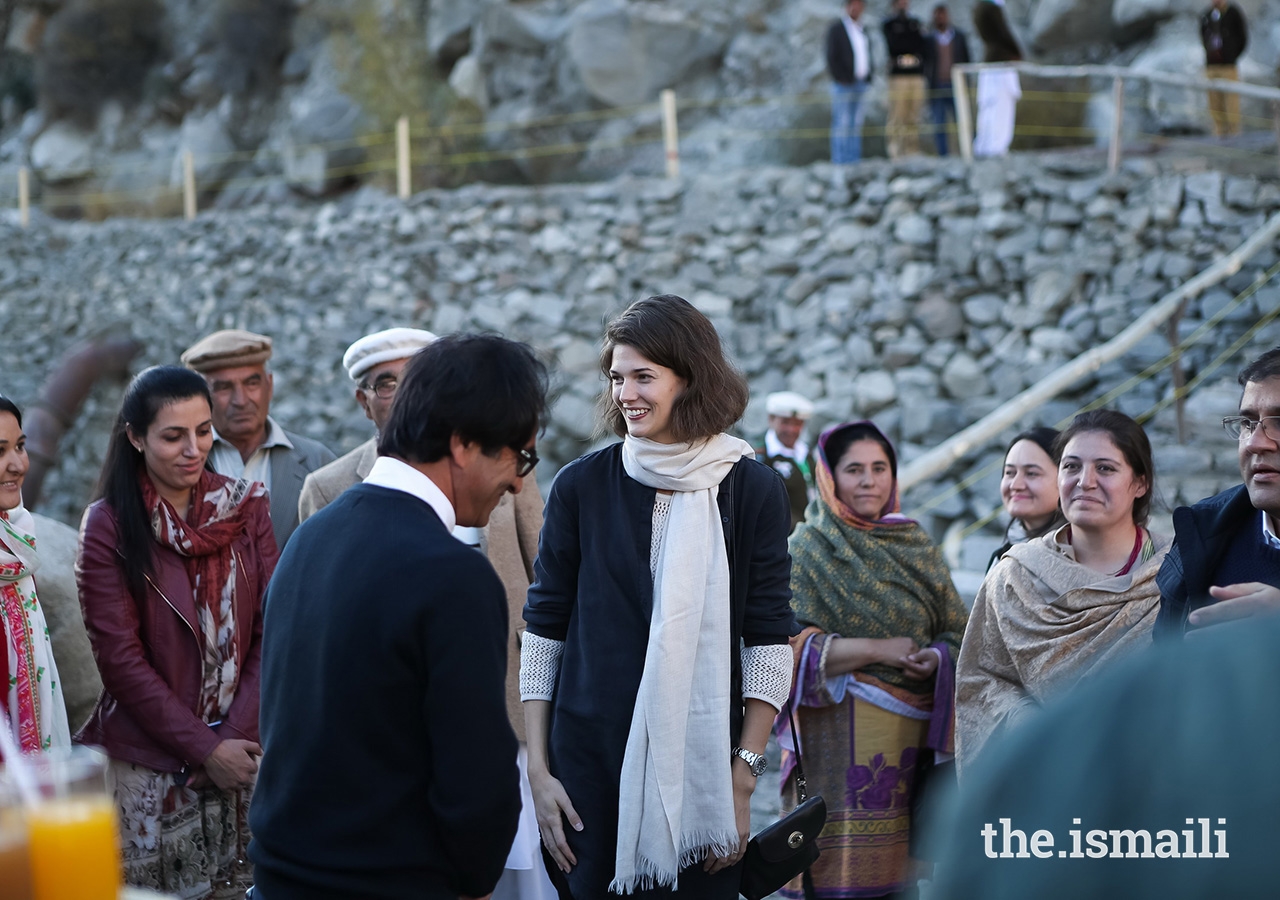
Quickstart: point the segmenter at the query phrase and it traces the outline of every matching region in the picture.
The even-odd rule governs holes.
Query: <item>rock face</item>
[[[226,207],[270,200],[303,202],[373,179],[390,185],[390,133],[400,113],[414,116],[416,183],[604,180],[622,173],[657,174],[664,169],[657,95],[670,86],[680,97],[681,164],[690,171],[779,164],[804,165],[827,157],[824,37],[840,6],[832,0],[312,0],[263,0],[259,5],[237,0],[164,0],[168,50],[136,102],[102,116],[83,133],[24,108],[17,99],[34,91],[30,78],[14,81],[0,107],[0,185],[12,183],[13,169],[28,162],[36,172],[36,197],[57,195],[61,215],[172,212],[170,170],[181,141],[196,142],[202,198]],[[1007,12],[1016,35],[1038,63],[1114,62],[1145,71],[1199,75],[1204,67],[1196,20],[1206,0],[1008,0]],[[1130,135],[1207,133],[1211,126],[1204,94],[1184,89],[1133,88],[1126,103],[1125,124]],[[1083,81],[1028,81],[1021,111],[1030,133],[1077,113],[1074,99],[1053,107],[1041,92],[1092,93],[1077,121],[1105,132],[1112,115],[1109,83]],[[1252,26],[1241,77],[1274,84],[1280,51],[1280,0],[1239,0]],[[61,4],[22,2],[12,43],[38,57],[44,16]],[[887,81],[879,77],[868,90],[865,154],[881,154]],[[466,145],[419,143],[421,128],[462,123],[475,140]],[[870,0],[865,17],[875,60],[887,58],[879,22],[889,9],[888,0]],[[952,21],[970,33],[975,56],[982,50],[971,28],[973,0],[951,2]],[[1265,131],[1271,112],[1260,101],[1245,101],[1243,114]],[[927,19],[930,9],[919,3],[913,12]],[[93,210],[75,197],[96,196]]]
[[[716,63],[724,50],[729,37],[701,27],[675,9],[626,3],[621,0],[590,0],[577,9],[570,18],[567,39],[568,56],[592,96],[601,102],[613,106],[626,106],[650,101],[663,89],[679,83],[692,71]]]
[[[36,219],[27,231],[0,216],[0,325],[11,360],[0,388],[23,407],[32,402],[49,367],[70,344],[111,323],[124,322],[147,344],[140,366],[173,362],[195,338],[217,328],[242,326],[276,338],[274,417],[342,453],[370,436],[339,361],[356,336],[386,327],[412,324],[439,332],[491,329],[531,343],[554,369],[554,403],[540,447],[545,487],[558,467],[593,446],[594,406],[604,387],[596,359],[603,322],[634,298],[670,291],[687,297],[716,323],[728,351],[748,377],[753,395],[741,432],[754,440],[764,428],[763,396],[772,390],[797,389],[817,404],[810,436],[829,423],[870,415],[893,437],[904,463],[946,439],[1079,353],[1116,336],[1166,293],[1237,245],[1280,208],[1280,184],[1133,160],[1110,178],[1072,156],[1021,155],[988,167],[922,160],[837,170],[828,165],[701,174],[676,181],[628,177],[605,183],[548,188],[484,187],[424,192],[403,203],[367,188],[308,210],[276,205],[202,214],[194,223],[116,220],[101,226]],[[1168,507],[1197,500],[1239,480],[1218,423],[1239,399],[1233,377],[1245,359],[1280,343],[1280,321],[1273,319],[1223,365],[1208,372],[1214,358],[1280,304],[1275,281],[1239,302],[1236,297],[1280,257],[1270,246],[1220,286],[1190,301],[1177,327],[1184,338],[1223,314],[1181,358],[1187,378],[1206,374],[1186,410],[1191,443],[1164,462],[1164,448],[1178,448],[1174,409],[1164,407],[1147,426],[1158,451],[1159,491]],[[99,384],[62,444],[60,464],[47,478],[45,514],[75,525],[96,481],[123,386]],[[902,506],[939,536],[986,514],[999,500],[994,480],[1002,439],[905,496]],[[1165,356],[1170,347],[1163,330],[1019,424],[1055,423]],[[1166,368],[1114,401],[1132,415],[1154,408],[1173,388]],[[941,495],[969,475],[963,490]]]

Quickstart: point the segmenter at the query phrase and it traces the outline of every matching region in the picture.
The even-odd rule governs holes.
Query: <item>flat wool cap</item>
[[[435,340],[436,335],[426,330],[402,327],[397,327],[367,335],[354,342],[344,353],[342,363],[352,380],[358,383],[363,375],[371,368],[385,362],[409,357]]]
[[[232,367],[261,365],[271,358],[273,342],[271,338],[244,330],[232,329],[214,332],[194,344],[181,355],[181,360],[184,365],[198,372],[204,373]]]
[[[785,418],[798,418],[804,420],[810,419],[814,411],[813,403],[798,393],[787,391],[770,393],[766,398],[766,413],[771,416],[777,416]]]

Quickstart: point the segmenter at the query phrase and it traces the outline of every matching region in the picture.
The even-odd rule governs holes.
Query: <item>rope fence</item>
[[[25,166],[12,183],[0,184],[0,204],[19,207],[19,223],[29,226],[31,206],[58,211],[169,196],[187,219],[195,218],[201,189],[251,189],[277,180],[287,172],[286,160],[314,152],[377,151],[371,158],[325,167],[318,177],[325,180],[384,174],[394,176],[397,195],[406,200],[413,191],[413,171],[453,169],[490,163],[545,159],[593,152],[650,146],[660,152],[667,177],[679,177],[681,154],[678,114],[753,108],[825,108],[830,101],[825,93],[810,92],[772,96],[679,99],[669,90],[662,92],[657,102],[550,115],[516,121],[432,124],[424,112],[402,115],[392,130],[372,132],[346,139],[244,151],[208,152],[195,147],[183,148],[169,178],[147,188],[74,193],[52,186],[42,192]],[[1157,87],[1226,92],[1271,103],[1271,118],[1242,112],[1237,122],[1249,133],[1274,132],[1280,141],[1280,89],[1243,82],[1214,80],[1104,66],[1045,66],[1022,62],[1011,66],[1024,75],[1061,81],[1110,79],[1112,86],[1110,120],[1104,128],[1088,124],[1089,108],[1101,95],[1068,84],[1060,91],[1035,85],[1023,92],[1014,138],[1044,146],[1106,145],[1109,172],[1118,169],[1126,141],[1210,153],[1241,162],[1277,161],[1277,151],[1209,142],[1192,136],[1152,133],[1134,127],[1125,132],[1125,120],[1150,109],[1150,91]],[[972,161],[973,111],[968,82],[985,69],[1009,68],[1011,64],[965,64],[952,67],[952,88],[927,92],[927,99],[951,98],[955,121],[917,123],[918,139],[933,142],[941,131],[951,137],[964,160]],[[711,153],[718,141],[775,141],[827,143],[828,126],[780,128],[704,127],[683,148]],[[605,124],[623,120],[632,121],[638,129],[623,137],[492,146],[535,136],[541,128]],[[1205,106],[1178,98],[1159,104],[1166,116],[1203,117]],[[155,162],[126,162],[101,171],[104,176],[136,175],[155,169]],[[259,170],[239,176],[198,181],[197,172],[239,165]],[[863,137],[886,138],[886,125],[866,125]],[[455,142],[482,139],[491,145],[488,149],[457,148]],[[1145,86],[1148,96],[1143,97],[1133,86]],[[280,170],[262,174],[267,166]]]

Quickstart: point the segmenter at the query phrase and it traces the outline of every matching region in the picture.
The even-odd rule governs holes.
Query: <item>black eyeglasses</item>
[[[516,476],[522,478],[526,476],[536,467],[540,460],[536,450],[524,449],[516,450],[518,459],[516,469]]]
[[[390,399],[395,395],[398,385],[398,381],[393,378],[379,380],[377,383],[371,385],[367,383],[360,385],[360,389],[368,393],[372,393],[380,399]]]
[[[1280,442],[1280,416],[1268,416],[1255,419],[1244,416],[1232,416],[1223,418],[1223,426],[1230,435],[1238,440],[1247,440],[1251,438],[1260,425],[1264,435],[1272,441]]]

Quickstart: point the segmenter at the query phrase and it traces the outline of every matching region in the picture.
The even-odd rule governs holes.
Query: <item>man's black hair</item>
[[[403,370],[389,416],[379,438],[378,452],[419,464],[436,462],[450,453],[450,438],[456,433],[463,442],[477,443],[485,454],[495,456],[506,446],[519,451],[540,431],[546,409],[547,370],[527,345],[489,334],[458,334],[441,337],[414,355]]]

